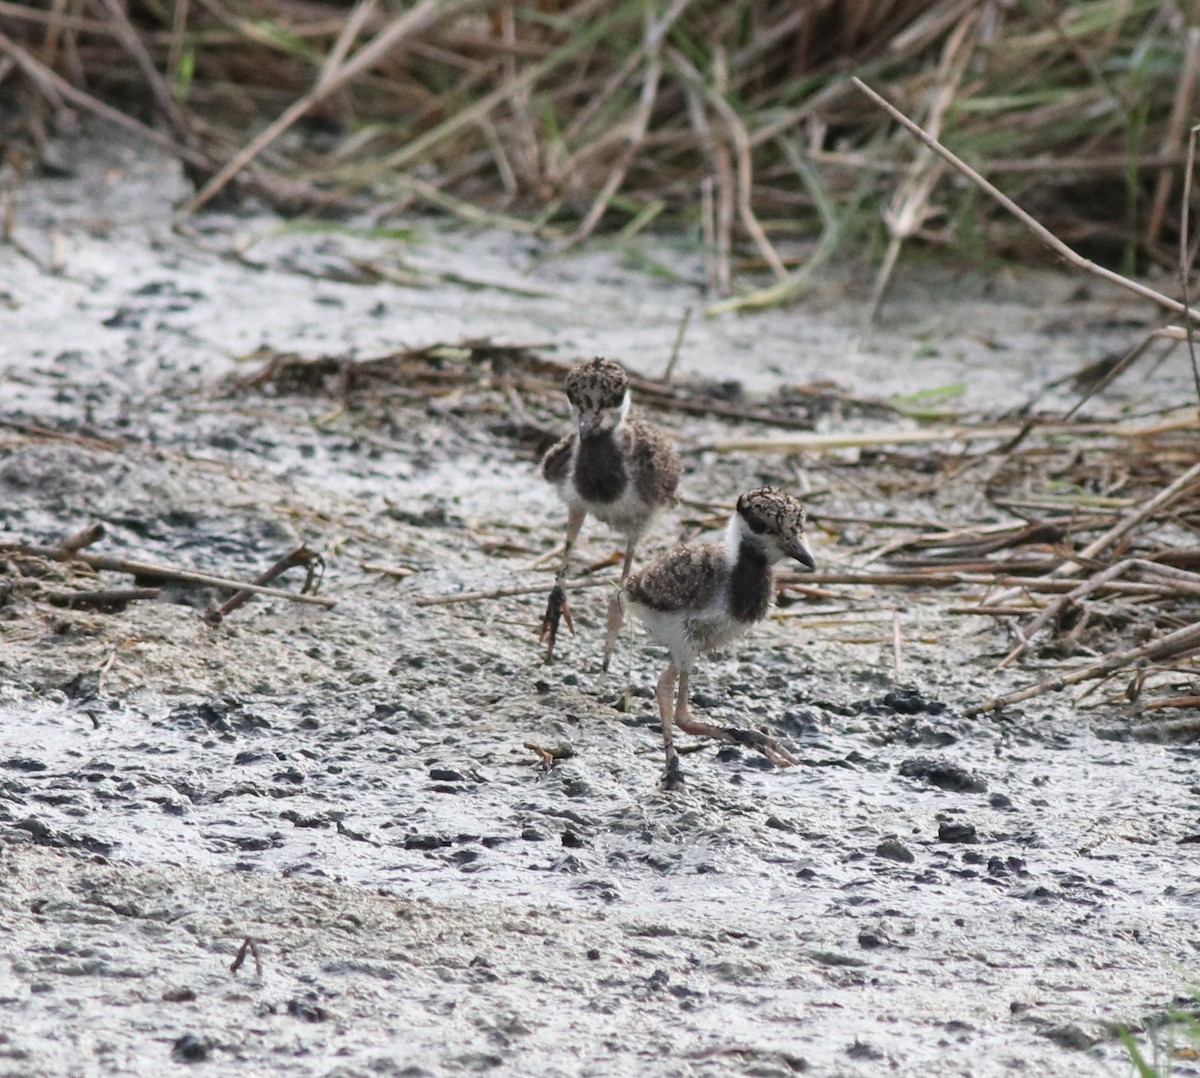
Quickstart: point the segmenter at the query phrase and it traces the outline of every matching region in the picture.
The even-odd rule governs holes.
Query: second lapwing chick
[[[553,485],[568,509],[566,537],[561,563],[541,628],[542,639],[548,642],[546,661],[552,657],[560,617],[565,613],[569,623],[564,586],[571,550],[589,513],[625,537],[625,547],[621,577],[622,585],[629,576],[637,543],[658,512],[676,502],[680,468],[679,457],[662,431],[648,422],[630,416],[631,401],[628,375],[618,362],[597,357],[574,368],[566,378],[565,389],[576,429],[546,452],[541,465],[542,476]],[[603,667],[607,670],[623,617],[619,595],[610,601]]]
[[[690,672],[698,656],[735,641],[766,616],[775,598],[774,565],[789,557],[811,571],[816,565],[804,539],[805,510],[799,501],[776,488],[762,487],[742,494],[729,521],[722,544],[681,545],[654,560],[627,580],[623,593],[626,606],[642,622],[653,639],[667,649],[671,660],[658,681],[657,694],[666,758],[665,784],[669,790],[682,785],[682,773],[673,738],[673,728],[754,748],[778,766],[790,766],[800,762],[775,739],[758,731],[722,726],[692,718],[688,698]]]

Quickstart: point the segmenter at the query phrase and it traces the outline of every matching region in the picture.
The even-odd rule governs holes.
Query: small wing
[[[677,452],[661,430],[640,420],[633,420],[628,424],[631,438],[630,451],[631,472],[638,495],[649,505],[657,506],[671,505],[675,503],[681,468]]]
[[[571,433],[551,447],[542,458],[541,467],[541,472],[544,479],[554,485],[559,485],[565,481],[569,474],[571,460],[574,454],[577,441],[577,434]]]
[[[661,555],[627,581],[625,589],[630,599],[653,610],[667,612],[704,609],[718,596],[725,570],[725,552],[721,545],[682,546]]]

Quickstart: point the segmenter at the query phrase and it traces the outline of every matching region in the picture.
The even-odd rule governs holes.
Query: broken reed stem
[[[6,35],[0,31],[0,52],[6,53],[45,94],[53,99],[60,97],[116,125],[132,132],[165,150],[172,155],[206,171],[212,167],[211,161],[201,152],[180,144],[163,134],[75,87],[27,52]]]
[[[99,589],[92,591],[48,591],[44,593],[45,600],[52,605],[71,609],[92,608],[106,612],[114,612],[125,607],[131,601],[155,601],[161,597],[161,588],[128,587],[124,588]]]
[[[658,95],[662,72],[662,42],[670,29],[693,0],[674,0],[670,8],[657,23],[651,21],[651,7],[645,9],[646,28],[638,55],[645,55],[647,62],[640,99],[626,136],[626,145],[576,232],[566,242],[568,247],[576,246],[589,237],[599,223],[612,199],[624,182],[638,152],[645,140]]]
[[[1026,650],[1036,634],[1052,622],[1069,603],[1078,601],[1110,584],[1129,571],[1135,570],[1160,577],[1170,582],[1163,587],[1172,593],[1200,597],[1200,575],[1138,558],[1129,558],[1121,561],[1094,575],[1075,589],[1060,596],[1046,606],[1028,627],[1017,630],[1020,640],[1018,646],[999,664],[998,669],[1008,666]]]
[[[1049,247],[1074,266],[1118,285],[1190,321],[1198,317],[1189,306],[1089,260],[1080,255],[974,169],[929,134],[856,76],[852,76],[850,82],[886,112],[1023,223]]]
[[[1153,700],[1141,705],[1142,711],[1148,711],[1179,708],[1200,708],[1200,696],[1188,695]],[[1194,724],[1196,720],[1188,720]]]
[[[98,541],[106,535],[106,528],[101,522],[95,522],[62,540],[58,545],[57,549],[61,551],[64,556],[72,555]]]
[[[547,586],[543,583],[538,585],[510,586],[480,591],[456,593],[452,595],[430,596],[421,596],[414,600],[414,606],[427,607],[545,593]],[[614,578],[583,577],[583,578],[564,582],[564,586],[573,590],[610,584],[615,585],[619,582]]]
[[[184,216],[193,214],[214,197],[241,171],[315,106],[349,81],[373,66],[405,38],[424,28],[437,17],[450,14],[468,6],[468,0],[421,0],[416,6],[402,13],[384,30],[349,59],[331,71],[323,71],[315,86],[290,106],[258,136],[234,155],[182,209]]]
[[[237,973],[243,964],[248,953],[254,958],[256,976],[262,978],[263,968],[260,954],[255,941],[252,937],[246,936],[243,941],[235,957],[230,966],[230,973]]]
[[[1070,420],[1087,401],[1101,393],[1151,347],[1156,340],[1165,339],[1176,341],[1181,340],[1181,334],[1185,338],[1191,327],[1189,322],[1186,333],[1181,327],[1168,326],[1153,331],[1138,344],[1134,346],[1093,385],[1078,400],[1062,417],[1063,422]],[[1036,429],[1037,423],[1032,419],[1027,426],[1028,430]]]
[[[1056,571],[1056,575],[1066,576],[1075,574],[1082,570],[1083,563],[1093,559],[1101,552],[1168,505],[1200,479],[1200,460],[1167,487],[1126,514],[1111,528],[1076,555],[1072,556]]]
[[[660,380],[664,386],[669,385],[680,354],[683,342],[693,310],[690,306],[685,309],[679,325],[668,362]]]
[[[325,561],[320,554],[302,545],[279,559],[253,582],[257,586],[267,585],[288,570],[303,566],[308,572],[300,594],[307,594],[314,590],[318,571],[323,575]],[[252,598],[254,592],[244,586],[221,606],[207,611],[204,616],[205,623],[214,628],[220,625],[225,618]]]
[[[891,202],[882,214],[890,235],[889,244],[869,300],[866,321],[869,326],[876,321],[903,243],[923,227],[931,214],[929,204],[944,169],[944,163],[935,160],[932,149],[927,145],[922,145]],[[976,8],[966,12],[944,46],[936,78],[936,92],[930,105],[927,122],[932,139],[938,138],[946,110],[953,104],[967,64],[974,50],[980,13]]]
[[[176,0],[172,17],[172,24],[165,78],[169,87],[177,87],[183,57],[184,41],[190,10],[190,0]]]
[[[1034,636],[1059,615],[1068,603],[1076,602],[1118,578],[1131,568],[1130,561],[1122,561],[1097,574],[1073,590],[1063,594],[1048,604],[1027,628],[1018,627],[1019,644],[998,664],[998,670],[1006,667],[1018,658],[1028,647]]]
[[[741,436],[699,443],[688,448],[687,453],[746,451],[760,453],[819,453],[843,449],[895,445],[914,445],[942,442],[1006,441],[1028,432],[1026,426],[980,424],[976,426],[895,429],[854,433],[806,433],[781,437],[755,437]],[[1142,426],[1125,422],[1046,423],[1037,425],[1037,430],[1044,434],[1083,434],[1106,435],[1126,439],[1136,439],[1174,429],[1192,429],[1196,424],[1195,409],[1190,409],[1177,423]]]
[[[1105,677],[1116,671],[1143,660],[1155,660],[1182,655],[1200,648],[1200,624],[1192,624],[1139,647],[1115,654],[1064,675],[1057,676],[965,709],[964,714],[968,717],[973,717],[1065,688],[1083,681]]]
[[[1191,262],[1192,257],[1190,239],[1190,207],[1197,137],[1200,125],[1191,127],[1189,134],[1181,212],[1179,268],[1182,292],[1185,306],[1189,306]],[[1197,362],[1194,325],[1190,318],[1185,321],[1187,343],[1198,401],[1200,399],[1200,366]]]
[[[1009,588],[1037,593],[1060,594],[1072,591],[1077,585],[1073,580],[1044,576],[1021,576],[1004,573],[966,572],[949,572],[933,570],[888,572],[819,571],[805,574],[779,573],[778,580],[785,587],[794,584],[816,587],[835,584],[852,585],[947,588],[965,585]],[[1165,582],[1161,584],[1113,581],[1098,587],[1097,593],[1108,595],[1158,596],[1178,590],[1176,584]]]
[[[1179,149],[1193,105],[1197,75],[1200,70],[1200,27],[1192,26],[1187,29],[1183,65],[1177,84],[1165,135],[1160,147],[1160,154],[1169,154]],[[1174,168],[1169,166],[1160,170],[1151,204],[1146,234],[1151,243],[1157,242],[1162,226],[1174,178]],[[1186,201],[1188,193],[1185,188],[1184,197]],[[1185,234],[1181,232],[1181,238],[1186,239]]]
[[[720,90],[710,85],[684,55],[676,49],[668,48],[666,54],[672,65],[711,105],[720,116],[735,150],[737,164],[734,188],[737,210],[742,226],[754,241],[763,258],[779,280],[787,280],[788,272],[754,212],[752,202],[753,178],[753,157],[751,141],[746,125]]]
[[[130,21],[120,0],[96,0],[111,17],[119,40],[131,57],[148,85],[159,109],[177,135],[187,144],[191,141],[191,132],[186,118],[176,103],[167,84],[157,69],[139,35]]]
[[[96,570],[126,573],[136,576],[239,590],[245,590],[258,594],[328,608],[335,606],[337,601],[323,596],[307,595],[174,567],[105,555],[91,554],[78,551],[64,551],[61,547],[17,542],[0,543],[0,552],[37,557],[68,563],[78,561]]]

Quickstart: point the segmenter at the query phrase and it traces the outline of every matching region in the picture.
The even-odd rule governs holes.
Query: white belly
[[[729,617],[725,607],[725,598],[723,594],[705,609],[685,615],[654,610],[626,597],[625,602],[629,611],[642,622],[650,636],[658,643],[667,648],[674,663],[682,669],[690,668],[697,657],[703,653],[721,648],[744,635],[750,625]]]

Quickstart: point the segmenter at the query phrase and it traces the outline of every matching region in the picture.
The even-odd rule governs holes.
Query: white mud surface
[[[597,676],[606,589],[576,593],[577,631],[547,668],[534,641],[544,594],[423,608],[417,598],[551,580],[528,565],[559,541],[564,515],[536,476],[536,445],[512,432],[561,430],[566,408],[492,392],[339,410],[334,398],[228,394],[228,378],[257,370],[256,348],[350,357],[475,338],[536,346],[565,363],[603,353],[652,378],[662,371],[684,309],[704,304],[702,255],[683,237],[558,258],[533,240],[409,219],[407,238],[284,232],[267,216],[203,218],[190,236],[171,232],[170,205],[186,193],[174,167],[121,144],[69,146],[76,175],[21,188],[15,232],[27,254],[0,247],[0,539],[51,542],[95,519],[109,529],[100,551],[250,578],[300,541],[325,554],[331,610],[256,600],[213,631],[199,617],[210,596],[183,591],[109,615],[36,603],[0,558],[0,1074],[569,1075],[1111,1075],[1131,1072],[1114,1030],[1150,1026],[1195,987],[1198,900],[1195,746],[1133,740],[1116,690],[1086,712],[1053,695],[995,718],[965,720],[963,707],[1040,676],[1050,658],[995,674],[1010,640],[991,619],[949,615],[946,598],[848,587],[842,600],[799,602],[695,677],[697,711],[776,732],[806,763],[788,772],[712,744],[684,757],[687,790],[667,796],[652,688],[662,660],[641,638],[621,650],[634,690],[628,713]],[[1070,403],[1071,389],[1046,386],[1139,339],[1156,314],[1125,296],[1053,274],[902,268],[880,329],[863,337],[853,271],[786,310],[691,321],[678,372],[762,391],[824,380],[871,399],[961,386],[945,402],[977,414]],[[764,480],[804,493],[817,516],[813,547],[826,568],[869,554],[863,529],[820,527],[821,512],[977,523],[1001,518],[972,470],[921,479],[919,457],[788,457],[692,450],[699,443],[765,429],[656,412],[684,449],[688,496],[719,503]],[[1178,357],[1116,383],[1091,414],[1130,415],[1186,400],[1189,374]],[[832,432],[900,422],[836,405],[813,420]],[[715,523],[688,507],[656,528],[647,550]],[[589,525],[578,564],[610,555],[613,538]],[[526,741],[572,752],[542,771]],[[892,610],[903,626],[903,671],[893,670]],[[260,953],[230,971],[246,936]]]

